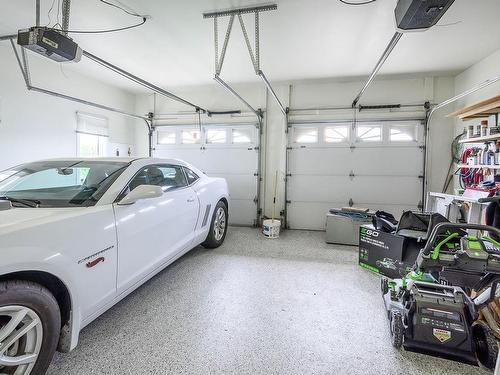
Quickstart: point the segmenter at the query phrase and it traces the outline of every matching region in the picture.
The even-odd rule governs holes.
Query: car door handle
[[[187,202],[194,202],[195,201],[195,197],[191,197],[187,199]]]

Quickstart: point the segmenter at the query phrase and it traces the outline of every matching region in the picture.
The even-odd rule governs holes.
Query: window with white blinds
[[[77,127],[76,131],[79,133],[109,137],[109,131],[108,118],[96,115],[77,112]]]

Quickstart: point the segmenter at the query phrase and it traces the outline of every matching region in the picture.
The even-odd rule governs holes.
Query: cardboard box
[[[413,266],[420,250],[425,244],[416,240],[403,237],[395,234],[378,231],[371,225],[362,225],[359,231],[359,265],[364,268],[376,273],[386,276],[393,279],[400,278],[406,274]]]

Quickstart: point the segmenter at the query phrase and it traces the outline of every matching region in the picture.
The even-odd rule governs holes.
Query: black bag
[[[372,223],[375,228],[380,231],[390,233],[394,232],[397,228],[398,222],[392,214],[382,211],[376,211],[374,216],[372,218]]]

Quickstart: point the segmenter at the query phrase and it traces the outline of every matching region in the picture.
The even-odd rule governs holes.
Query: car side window
[[[120,195],[119,199],[121,199],[137,187],[141,185],[152,185],[161,186],[165,192],[184,187],[188,185],[185,175],[181,166],[157,164],[159,165],[149,165],[137,173],[130,182],[124,192]]]
[[[184,170],[186,174],[187,180],[189,185],[191,185],[196,182],[199,178],[199,176],[194,172],[191,169],[184,167]]]

